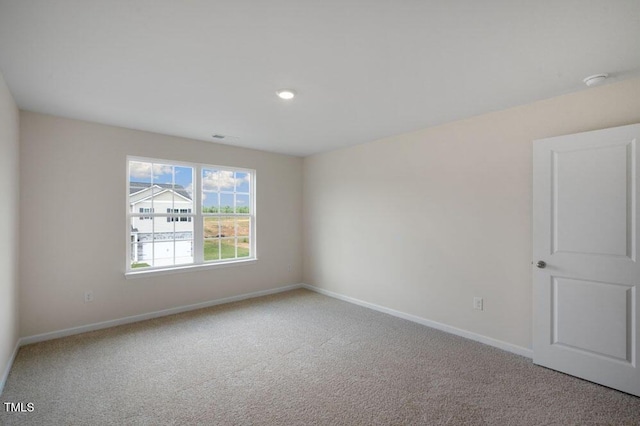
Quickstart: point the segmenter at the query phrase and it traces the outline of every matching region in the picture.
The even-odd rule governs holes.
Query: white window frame
[[[126,175],[126,244],[125,275],[127,279],[145,276],[177,273],[192,270],[207,269],[243,265],[252,263],[257,261],[256,226],[256,173],[254,169],[196,163],[156,158],[133,156],[126,156]],[[193,263],[168,266],[137,268],[131,268],[131,217],[142,217],[140,213],[130,211],[129,193],[130,183],[130,161],[150,163],[193,168],[194,172],[193,181],[194,190],[192,196],[193,205],[191,213],[152,213],[150,218],[159,217],[189,217],[193,219]],[[250,212],[248,216],[250,220],[250,252],[249,257],[204,261],[204,218],[212,215],[202,213],[202,169],[213,169],[223,171],[241,172],[250,174]],[[234,216],[238,213],[232,214],[224,213],[223,216]],[[150,213],[143,213],[145,218]]]

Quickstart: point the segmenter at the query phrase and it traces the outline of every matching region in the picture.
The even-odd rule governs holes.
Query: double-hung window
[[[127,271],[137,271],[178,268],[186,266],[236,262],[255,258],[255,174],[254,170],[141,158],[128,158],[127,196],[128,200],[127,219]]]

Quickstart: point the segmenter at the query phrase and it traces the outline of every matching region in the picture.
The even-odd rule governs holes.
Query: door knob
[[[541,260],[537,262],[536,265],[538,268],[543,269],[546,267],[546,262],[545,262]]]

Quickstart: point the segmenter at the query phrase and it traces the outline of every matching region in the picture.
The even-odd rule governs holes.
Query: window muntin
[[[164,269],[182,265],[192,265],[250,259],[254,257],[255,240],[253,230],[254,226],[252,180],[254,171],[223,167],[193,164],[183,164],[148,159],[128,159],[129,224],[128,270]]]
[[[204,261],[218,261],[237,258],[246,258],[251,256],[252,215],[251,196],[251,173],[247,171],[203,167],[201,176],[202,180],[202,208],[204,236]]]

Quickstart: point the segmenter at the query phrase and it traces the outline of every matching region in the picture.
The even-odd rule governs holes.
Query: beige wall
[[[17,343],[19,330],[18,319],[18,225],[19,187],[18,176],[19,150],[18,143],[19,117],[18,110],[1,74],[0,75],[0,181],[3,187],[0,192],[3,198],[0,208],[0,354],[0,392],[2,387],[2,380],[7,366]]]
[[[333,152],[304,158],[303,218],[304,240],[304,281],[311,285],[526,348],[531,348],[532,307],[531,286],[531,218],[532,140],[640,122],[640,78],[580,92]],[[474,311],[471,304],[474,296],[484,297],[485,311]]]
[[[27,336],[253,292],[301,282],[301,235],[302,159],[298,158],[54,117],[21,111],[21,153],[20,166],[21,188],[21,308],[20,313],[21,335]],[[213,164],[255,169],[257,173],[257,239],[259,260],[254,264],[126,280],[124,276],[125,262],[127,201],[125,192],[127,155]],[[83,303],[84,290],[94,291],[94,303]]]
[[[20,335],[32,335],[302,282],[302,256],[305,282],[332,291],[527,348],[531,347],[531,141],[538,138],[640,122],[640,79],[635,79],[333,152],[304,158],[304,188],[302,184],[303,159],[25,112],[20,114]],[[125,156],[143,156],[257,169],[258,262],[250,265],[125,280]],[[16,340],[16,270],[16,211],[5,203],[1,234],[2,292],[10,297],[0,299],[0,362],[8,359]],[[1,159],[9,196],[17,196],[17,111],[5,85],[0,85]],[[484,297],[485,312],[472,310],[472,296]],[[94,303],[83,303],[84,290],[94,291]]]

